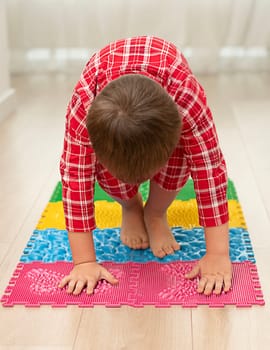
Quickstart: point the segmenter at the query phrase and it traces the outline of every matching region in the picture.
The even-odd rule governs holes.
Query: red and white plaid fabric
[[[228,211],[226,195],[227,183],[226,165],[220,148],[211,112],[207,104],[206,97],[203,89],[192,73],[186,60],[174,45],[159,38],[148,36],[142,36],[120,40],[110,44],[92,56],[83,71],[80,79],[75,87],[73,95],[67,109],[64,145],[60,166],[63,188],[63,200],[67,230],[75,232],[88,232],[95,228],[93,196],[95,179],[99,181],[101,186],[113,196],[125,199],[131,198],[136,192],[138,187],[123,183],[114,178],[97,160],[94,151],[91,146],[86,126],[86,118],[87,112],[96,95],[111,81],[125,74],[142,74],[160,83],[178,105],[182,120],[182,135],[176,148],[165,167],[154,176],[154,180],[163,188],[167,190],[178,190],[183,186],[189,175],[193,178],[198,205],[200,224],[204,226],[218,226],[228,221]]]

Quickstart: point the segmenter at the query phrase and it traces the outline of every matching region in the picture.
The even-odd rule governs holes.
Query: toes
[[[121,235],[121,240],[124,245],[129,246],[129,242],[127,238],[126,237],[122,237]]]
[[[179,243],[175,242],[172,246],[173,250],[175,251],[180,250],[180,247]]]
[[[139,249],[139,241],[136,239],[132,239],[130,243],[131,248],[135,249]]]
[[[153,252],[153,253],[156,257],[161,258],[165,257],[166,256],[166,252],[162,249],[157,250],[159,251]]]
[[[157,250],[154,250],[153,253],[156,257],[162,258],[166,256],[166,255],[170,255],[174,254],[174,252],[180,249],[180,247],[178,243],[175,244],[163,247]]]
[[[149,242],[142,239],[134,238],[132,239],[124,238],[122,241],[124,245],[125,245],[132,249],[145,249],[149,247]]]
[[[133,248],[133,244],[132,241],[131,241],[126,237],[121,237],[121,240],[124,245],[130,248]]]
[[[167,255],[170,255],[174,253],[174,249],[170,246],[166,246],[168,247],[164,247],[163,249]]]
[[[142,249],[147,249],[149,246],[149,242],[147,241],[142,241],[141,246]]]

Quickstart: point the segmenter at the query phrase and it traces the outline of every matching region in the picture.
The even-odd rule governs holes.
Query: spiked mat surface
[[[197,280],[186,280],[184,276],[192,267],[195,263],[179,262],[162,264],[153,262],[149,262],[145,264],[131,263],[122,264],[112,263],[103,263],[105,267],[118,278],[119,282],[115,287],[104,281],[99,282],[93,295],[87,295],[85,291],[78,296],[70,295],[64,290],[60,290],[57,286],[60,281],[72,268],[72,263],[55,263],[47,264],[34,262],[29,264],[19,264],[2,300],[4,306],[12,306],[16,304],[22,304],[31,307],[50,304],[54,307],[63,307],[74,304],[83,307],[91,307],[95,305],[104,305],[110,307],[117,307],[124,305],[139,307],[146,305],[153,305],[157,307],[168,307],[174,305],[181,305],[185,307],[194,307],[198,305],[208,305],[214,307],[223,307],[227,305],[235,305],[239,307],[246,307],[255,304],[260,305],[264,303],[258,280],[257,270],[254,264],[247,262],[241,264],[233,263],[233,285],[231,292],[207,296],[196,293]]]
[[[197,206],[193,184],[193,180],[189,179],[186,184],[168,209],[168,222],[171,227],[176,227],[180,226],[186,228],[199,227],[199,222]],[[101,229],[119,227],[121,226],[121,209],[120,205],[104,192],[96,182],[95,189],[95,217],[97,227]],[[37,229],[42,230],[49,228],[54,228],[60,230],[65,230],[65,223],[63,206],[62,201],[62,187],[60,181],[56,187],[47,206],[42,214],[40,219],[37,225]],[[229,179],[227,194],[230,218],[229,227],[236,227],[247,228],[241,206],[240,205],[233,182]],[[140,186],[140,191],[145,202],[148,196],[149,184],[150,183],[146,182]]]
[[[196,200],[194,199],[184,201],[178,200],[174,200],[168,210],[168,222],[171,227],[176,227],[181,226],[185,228],[199,227],[199,221]],[[110,202],[103,200],[95,201],[95,214],[96,224],[98,228],[112,228],[121,226],[121,208],[119,204],[115,202]],[[65,230],[65,221],[64,217],[63,204],[60,202],[50,202],[46,207],[37,225],[37,229],[42,230],[49,228],[53,228],[61,230]],[[230,227],[240,227],[247,228],[241,207],[238,201],[234,200],[228,200],[230,220],[229,223]]]
[[[231,291],[218,296],[212,295],[208,297],[196,293],[197,279],[191,281],[184,278],[185,273],[191,269],[195,262],[205,254],[205,246],[203,229],[199,224],[193,181],[189,180],[170,207],[168,211],[168,220],[175,238],[181,244],[181,250],[163,259],[155,258],[150,249],[142,250],[134,250],[122,245],[120,238],[121,213],[119,205],[115,202],[96,184],[95,189],[95,211],[97,227],[93,234],[94,238],[97,260],[110,270],[119,280],[118,286],[112,286],[105,281],[99,282],[92,296],[87,295],[85,291],[78,296],[68,295],[65,290],[61,290],[57,287],[58,283],[72,268],[72,259],[65,226],[62,199],[62,186],[58,183],[40,219],[23,252],[20,261],[1,300],[4,306],[24,305],[30,307],[45,305],[51,305],[55,307],[63,307],[73,304],[83,307],[92,307],[96,305],[104,305],[108,307],[117,307],[123,305],[138,307],[145,305],[153,305],[157,307],[168,307],[172,305],[181,305],[185,307],[194,307],[198,305],[208,305],[212,307],[222,307],[226,305],[247,306],[264,304],[251,242],[242,211],[233,182],[229,180],[227,196],[228,200],[230,219],[230,256],[233,263],[233,283]],[[144,183],[140,188],[144,201],[148,197],[149,183]]]

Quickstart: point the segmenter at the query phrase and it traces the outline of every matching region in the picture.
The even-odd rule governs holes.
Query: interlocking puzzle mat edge
[[[256,299],[254,303],[248,304],[244,302],[244,305],[240,300],[239,304],[231,303],[231,305],[242,306],[249,306],[257,304],[260,305],[264,305],[263,297],[260,289],[259,280],[255,264],[253,267],[249,272],[252,278],[252,282],[254,285],[254,291],[256,296],[259,300]],[[19,264],[11,281],[7,290],[1,301],[6,300],[5,298],[13,289],[16,285],[15,281],[19,273],[20,275],[21,267],[24,265],[30,265],[28,264]],[[223,306],[225,305],[210,304],[209,301],[199,304],[195,302],[195,304],[190,303],[186,305],[179,303],[179,299],[176,304],[189,307],[208,304],[210,307]],[[231,182],[232,193],[234,193],[234,198],[233,202],[238,202],[238,200],[233,182]],[[236,214],[242,216],[241,220],[244,222],[244,218],[239,202],[240,211],[237,211]],[[67,306],[67,304],[63,305],[54,305],[53,302],[45,302],[45,303],[56,307]],[[247,262],[241,263],[235,263],[232,265],[242,266],[246,266]],[[111,306],[115,307],[120,305],[113,305],[101,303],[103,305],[107,306]],[[158,305],[154,303],[150,303],[149,305],[153,305],[162,307],[164,305]],[[27,305],[27,303],[23,302],[21,303],[27,306],[36,306],[32,304]],[[141,307],[141,304],[135,304],[131,306]],[[174,303],[168,303],[164,306],[174,305]],[[82,304],[78,306],[85,307],[91,307],[88,305],[86,306]],[[78,303],[74,302],[70,303],[78,305]],[[39,262],[34,262],[34,264],[39,264]],[[47,266],[51,264],[50,263],[45,265]],[[59,190],[59,183],[58,186],[58,192]],[[10,305],[3,305],[6,306],[12,306]],[[187,262],[181,262],[185,264]],[[230,205],[231,200],[229,200]],[[59,264],[58,262],[54,264]],[[38,304],[43,304],[42,302]],[[190,194],[187,195],[190,196]],[[162,265],[164,264],[159,264]]]

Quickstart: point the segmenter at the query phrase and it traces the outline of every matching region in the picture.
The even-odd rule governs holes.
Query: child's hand
[[[232,267],[230,259],[228,255],[214,254],[207,253],[190,272],[184,277],[191,279],[199,275],[200,275],[200,280],[197,288],[198,293],[204,293],[205,295],[209,295],[213,292],[215,294],[221,294],[222,289],[226,292],[230,291],[231,286],[232,272]]]
[[[107,270],[96,262],[85,263],[79,264],[74,266],[69,275],[63,278],[59,285],[60,289],[67,285],[67,293],[76,295],[80,294],[85,287],[87,288],[86,290],[87,294],[92,294],[96,285],[100,279],[104,279],[112,284],[117,284],[118,280]]]

